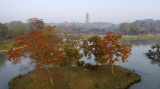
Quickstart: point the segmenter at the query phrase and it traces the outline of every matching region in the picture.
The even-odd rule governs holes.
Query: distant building
[[[90,23],[89,13],[86,13],[86,23]]]

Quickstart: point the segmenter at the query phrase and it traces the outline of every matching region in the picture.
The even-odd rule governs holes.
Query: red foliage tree
[[[119,58],[121,58],[122,62],[126,62],[128,57],[129,57],[130,54],[131,56],[131,49],[132,47],[128,44],[120,44],[120,41],[119,41],[122,37],[122,35],[118,34],[114,34],[114,32],[109,32],[109,30],[101,41],[99,41],[100,46],[101,44],[101,48],[102,49],[98,50],[103,52],[103,60],[107,61],[105,60],[109,61],[109,65],[110,63],[112,67],[112,74],[113,72],[113,65],[115,61],[119,61]]]
[[[83,46],[82,46],[85,56],[88,56],[88,59],[90,59],[92,54],[95,56],[95,60],[97,63],[98,66],[98,63],[101,63],[102,65],[107,62],[112,66],[112,68],[111,72],[113,73],[113,65],[115,61],[119,61],[119,58],[121,58],[122,62],[126,62],[128,57],[129,57],[130,54],[131,56],[131,46],[128,44],[120,44],[120,41],[119,41],[122,37],[122,35],[118,34],[114,34],[114,32],[110,32],[108,31],[104,37],[103,40],[101,37],[95,36],[92,37],[87,40],[84,40],[83,42]]]
[[[98,66],[98,63],[102,63],[103,65],[102,60],[103,51],[98,51],[101,49],[101,45],[99,44],[101,41],[101,37],[98,37],[98,35],[95,36],[91,37],[87,40],[84,40],[83,43],[82,47],[85,55],[86,57],[87,55],[88,59],[92,59],[91,58],[92,53],[95,57],[95,60],[97,63]]]
[[[56,37],[57,31],[56,32],[55,27],[47,26],[42,29],[30,31],[28,34],[20,36],[16,39],[17,44],[18,48],[14,49],[10,49],[8,52],[9,58],[8,56],[8,60],[13,62],[13,64],[21,63],[19,62],[23,59],[21,59],[22,55],[25,59],[27,56],[27,54],[29,54],[33,56],[36,60],[33,60],[29,63],[31,64],[35,63],[35,69],[45,68],[49,75],[50,81],[52,85],[54,85],[52,79],[52,74],[50,70],[50,68],[54,68],[52,67],[60,63],[63,58],[62,49],[60,44],[57,36]]]

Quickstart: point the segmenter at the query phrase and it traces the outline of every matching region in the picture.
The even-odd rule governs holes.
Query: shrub
[[[13,44],[14,47],[18,47],[18,44],[16,43]]]
[[[60,66],[68,66],[68,63],[66,62],[62,62],[61,61]]]
[[[83,66],[84,62],[85,61],[77,61],[77,66]]]
[[[92,71],[94,70],[98,70],[99,68],[99,66],[97,65],[91,65],[90,63],[86,63],[88,64],[85,64],[85,68]]]

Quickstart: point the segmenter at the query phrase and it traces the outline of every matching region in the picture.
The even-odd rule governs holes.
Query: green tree
[[[125,31],[127,34],[128,35],[129,30],[130,32],[131,27],[130,23],[126,22],[125,23],[121,23],[120,26],[120,30]]]
[[[66,41],[63,48],[65,55],[65,60],[67,61],[69,69],[69,83],[71,83],[70,80],[70,67],[72,63],[76,63],[77,61],[77,57],[78,59],[79,52],[81,48],[76,46],[73,40],[75,39],[73,39],[69,41],[68,39],[68,42]]]
[[[12,21],[8,23],[5,24],[7,24],[9,28],[26,28],[26,24],[21,22],[22,21]]]
[[[5,24],[0,23],[0,29],[2,30],[1,33],[1,37],[6,38],[6,37],[8,30],[8,26]]]
[[[44,25],[44,23],[43,19],[34,18],[31,18],[27,19],[27,28],[29,31],[33,30],[42,29]]]
[[[154,28],[156,32],[159,32],[160,30],[160,23],[159,22],[155,22],[155,24]]]
[[[151,32],[150,31],[150,22],[146,21],[143,21],[141,24],[141,26],[142,30],[143,30],[147,33]]]
[[[1,38],[1,34],[2,30],[0,28],[0,36]]]
[[[139,26],[135,26],[131,25],[131,32],[135,34],[138,34],[139,36],[141,28]]]
[[[7,34],[6,38],[7,37],[9,39],[14,39],[20,35],[24,35],[22,34],[20,34],[20,32],[21,30],[17,28],[9,28]]]
[[[8,23],[5,24],[7,24],[9,28],[13,28],[19,30],[21,32],[18,34],[23,35],[26,33],[26,24],[21,22],[22,21],[12,21]]]

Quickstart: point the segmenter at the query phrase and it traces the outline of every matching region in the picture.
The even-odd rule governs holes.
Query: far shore
[[[7,41],[0,43],[0,53],[4,53],[8,52],[8,50],[12,48],[17,48],[13,45],[13,41]]]

